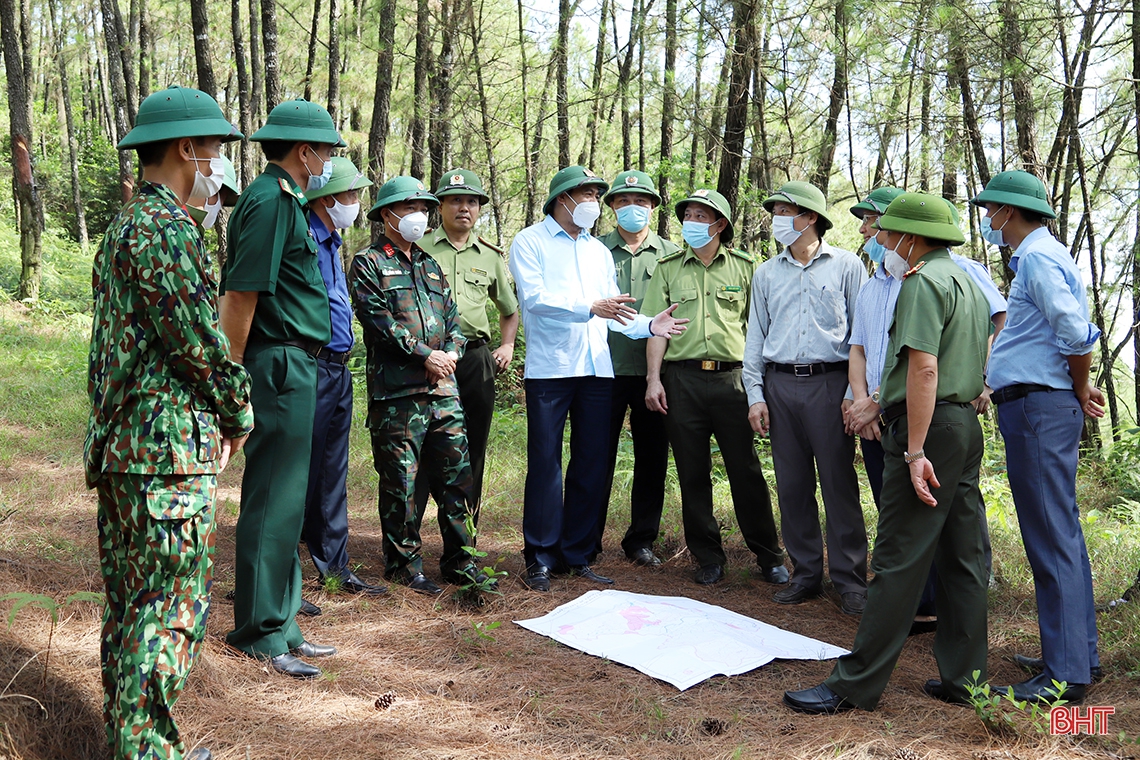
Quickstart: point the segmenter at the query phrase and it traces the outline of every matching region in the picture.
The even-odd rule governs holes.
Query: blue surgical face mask
[[[624,230],[631,233],[638,233],[646,227],[649,221],[650,211],[648,208],[635,204],[631,204],[622,207],[616,210],[617,223]]]
[[[880,244],[874,236],[866,241],[863,249],[874,263],[879,264],[882,262],[886,251],[885,247]]]
[[[318,175],[314,175],[309,168],[308,161],[304,161],[306,170],[309,174],[307,185],[307,190],[311,191],[321,189],[328,183],[331,178],[333,167],[331,160],[323,161],[322,172]]]
[[[1000,228],[994,229],[992,226],[992,214],[981,217],[980,226],[980,231],[983,238],[988,242],[994,245],[1001,246],[1005,246],[1006,242],[1002,231],[1009,220],[1008,215],[1006,220]]]
[[[682,227],[682,236],[685,242],[690,245],[693,249],[699,249],[709,244],[713,238],[709,233],[710,224],[693,221],[684,221]]]

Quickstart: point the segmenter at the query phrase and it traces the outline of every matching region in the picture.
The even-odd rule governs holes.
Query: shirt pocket
[[[164,578],[165,592],[159,602],[165,627],[171,630],[187,630],[203,624],[204,618],[193,606],[193,601],[185,592],[194,585],[193,578],[198,575],[209,558],[212,547],[212,522],[208,509],[212,495],[207,483],[211,475],[172,481],[156,479],[153,486],[147,489],[145,497],[148,520],[143,551],[158,578]]]
[[[719,313],[736,318],[742,314],[745,302],[745,293],[741,290],[732,291],[722,288],[715,290],[715,302]]]
[[[221,455],[221,436],[217,421],[217,415],[209,410],[196,408],[192,411],[194,427],[194,441],[196,448],[198,463],[209,463],[217,461]]]
[[[691,288],[681,288],[673,290],[670,294],[672,303],[677,304],[677,308],[672,316],[678,318],[686,318],[693,319],[699,316],[698,313],[700,308],[699,291],[695,286]]]
[[[811,292],[810,307],[816,323],[821,328],[830,333],[836,333],[846,326],[846,316],[847,300],[841,292],[834,290],[820,289]]]
[[[415,311],[417,307],[414,290],[409,282],[397,281],[386,283],[382,290],[389,312],[394,315]]]

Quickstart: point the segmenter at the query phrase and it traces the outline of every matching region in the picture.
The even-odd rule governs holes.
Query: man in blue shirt
[[[542,221],[521,231],[511,243],[509,266],[516,285],[527,346],[524,374],[528,417],[527,473],[524,497],[523,529],[528,588],[549,592],[551,572],[569,572],[597,583],[612,584],[612,579],[594,573],[587,560],[596,547],[597,525],[606,501],[607,447],[598,443],[609,427],[613,369],[607,337],[610,329],[634,338],[665,337],[684,331],[681,321],[672,318],[676,304],[652,318],[641,316],[630,306],[636,299],[618,289],[613,258],[609,249],[589,232],[601,214],[599,200],[609,184],[584,167],[572,166],[559,170],[551,180]],[[571,423],[570,460],[567,470],[564,499],[561,461],[564,430],[568,416]]]
[[[1043,658],[1018,657],[1019,664],[1039,674],[1012,687],[1015,698],[1035,702],[1053,702],[1053,680],[1067,683],[1063,698],[1073,703],[1083,700],[1086,685],[1100,674],[1090,565],[1081,527],[1075,489],[1079,442],[1085,417],[1102,418],[1104,396],[1089,380],[1091,353],[1101,331],[1090,322],[1084,283],[1070,252],[1045,228],[1046,220],[1055,218],[1043,182],[1022,170],[998,173],[971,202],[985,209],[981,232],[989,243],[1015,249],[1009,265],[1016,274],[1010,289],[1008,319],[991,352],[987,376],[998,411],[998,424],[1006,444],[1007,471],[1026,551],[1034,575]]]
[[[352,593],[383,594],[387,588],[365,583],[349,568],[347,496],[348,449],[353,402],[352,376],[347,366],[353,344],[352,311],[339,251],[343,241],[336,230],[352,226],[359,213],[359,189],[373,185],[347,157],[332,157],[332,176],[323,187],[306,192],[310,230],[317,243],[319,268],[328,293],[332,338],[317,356],[317,390],[312,449],[302,537],[322,580],[334,578],[339,589]]]

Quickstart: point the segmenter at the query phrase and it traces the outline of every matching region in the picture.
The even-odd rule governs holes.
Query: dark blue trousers
[[[347,549],[348,532],[347,487],[349,436],[352,416],[353,392],[351,371],[345,366],[318,359],[316,405],[313,429],[312,449],[302,537],[321,576],[346,577],[349,559]]]
[[[1071,684],[1089,684],[1091,667],[1099,665],[1091,572],[1076,499],[1076,475],[1083,414],[1075,394],[1070,391],[1035,392],[998,406],[998,424],[1006,444],[1008,476],[1027,556],[1034,576],[1042,651],[1046,674],[1053,679]]]
[[[595,546],[598,522],[608,498],[606,486],[612,379],[587,376],[555,379],[529,379],[525,381],[528,424],[528,456],[523,515],[524,555],[527,566],[543,565],[555,571],[563,571],[570,567],[586,564]],[[565,476],[565,496],[563,492],[562,456],[564,429],[568,417],[570,422],[570,457]]]

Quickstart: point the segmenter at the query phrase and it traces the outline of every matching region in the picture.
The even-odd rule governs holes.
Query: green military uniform
[[[316,353],[329,341],[331,332],[328,296],[319,268],[316,242],[310,231],[304,207],[305,197],[282,167],[270,163],[242,194],[231,215],[228,230],[228,254],[222,275],[222,291],[259,293],[243,360],[253,379],[253,404],[258,424],[245,449],[246,465],[242,483],[241,508],[236,530],[234,628],[226,637],[231,646],[252,655],[271,659],[301,645],[305,640],[294,618],[301,604],[301,566],[297,550],[302,528],[310,460],[317,379]],[[290,101],[273,108],[266,126],[252,136],[253,140],[283,140],[336,145],[340,140],[325,109],[306,101]],[[288,124],[297,113],[306,114],[319,126]]]
[[[171,713],[206,632],[214,546],[213,510],[223,437],[238,438],[251,431],[250,380],[244,369],[228,359],[229,343],[218,327],[216,288],[199,231],[174,191],[145,180],[108,228],[95,258],[93,276],[94,313],[89,358],[89,392],[92,410],[84,451],[86,481],[98,494],[97,524],[101,570],[107,599],[101,639],[104,726],[116,760],[183,758],[184,746]],[[119,145],[120,150],[183,136],[238,135],[212,99],[196,90],[172,88],[150,96],[139,108],[138,125]],[[161,114],[167,103],[182,121],[172,126]]]
[[[492,301],[503,317],[515,314],[519,308],[513,285],[508,275],[503,251],[470,231],[466,245],[457,249],[441,226],[427,235],[417,244],[438,263],[450,286],[459,311],[459,326],[467,341],[463,354],[457,365],[455,374],[464,413],[470,458],[474,481],[470,507],[478,516],[481,497],[486,449],[494,410],[496,367],[488,343],[491,337],[491,325],[487,311],[488,300]],[[484,204],[488,200],[477,177],[467,170],[453,170],[442,175],[436,195],[462,194],[478,196]],[[425,508],[429,490],[426,477],[417,478],[416,496],[417,508],[421,515]]]
[[[464,583],[463,573],[471,564],[464,547],[472,544],[465,525],[473,483],[463,413],[454,375],[433,385],[423,365],[433,350],[460,353],[466,340],[459,327],[459,314],[447,280],[439,264],[413,242],[409,259],[382,235],[352,259],[349,280],[355,312],[362,327],[367,350],[368,414],[375,468],[379,476],[378,509],[384,534],[386,577],[408,582],[423,574],[421,528],[423,514],[415,502],[416,477],[421,466],[427,470],[429,489],[438,506],[438,521],[444,541],[439,565],[445,579]],[[377,221],[384,205],[415,198],[436,202],[416,179],[397,176],[381,187],[369,218]]]
[[[939,576],[936,597],[939,621],[934,647],[945,698],[963,702],[968,695],[964,686],[980,670],[979,683],[987,678],[987,575],[978,513],[983,504],[978,484],[983,445],[981,428],[970,402],[981,394],[990,323],[988,302],[966,272],[953,262],[946,248],[924,254],[902,283],[891,330],[880,398],[887,419],[882,441],[886,456],[883,492],[867,604],[851,653],[841,658],[825,684],[856,707],[874,709],[888,681],[909,632],[932,560]],[[939,504],[933,508],[918,500],[904,456],[908,443],[906,382],[909,365],[907,348],[938,357],[937,403],[923,448],[942,487],[929,489]],[[899,215],[912,212],[904,206],[925,200],[927,207],[939,206],[949,222],[949,213],[937,197],[908,193],[893,201],[879,221],[880,228],[905,232],[927,229]],[[933,238],[961,244],[961,233],[951,225],[927,233]]]
[[[698,258],[690,246],[658,261],[640,313],[656,314],[674,303],[679,305],[672,316],[690,321],[685,332],[669,339],[661,375],[668,406],[666,425],[678,472],[685,536],[690,553],[701,567],[724,566],[726,559],[713,510],[710,439],[715,434],[729,478],[734,509],[743,537],[763,570],[782,565],[783,560],[766,482],[756,452],[753,432],[748,422],[748,403],[741,378],[752,278],[756,263],[749,254],[726,247],[733,233],[730,225],[721,236],[722,244],[708,267]],[[727,201],[712,191],[699,190],[676,206],[679,219],[687,202],[703,203],[730,219]]]

